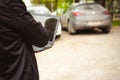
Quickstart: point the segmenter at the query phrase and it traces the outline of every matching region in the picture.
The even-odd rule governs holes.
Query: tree
[[[106,0],[94,0],[94,2],[101,4],[104,8],[105,6]]]
[[[76,0],[73,2],[77,3],[81,1],[80,0]]]

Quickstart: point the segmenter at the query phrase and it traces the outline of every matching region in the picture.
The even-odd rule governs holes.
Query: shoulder
[[[0,0],[0,7],[4,7],[4,6],[9,4],[10,0]]]

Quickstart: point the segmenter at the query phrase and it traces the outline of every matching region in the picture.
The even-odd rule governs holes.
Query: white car
[[[27,7],[27,9],[30,13],[34,13],[47,15],[51,15],[51,11],[46,7],[43,5],[38,5],[40,6],[35,6]]]
[[[38,6],[31,6],[27,7],[27,10],[32,14],[37,14],[48,15],[52,15],[50,10],[46,7],[44,5],[40,5]],[[60,21],[59,23],[58,29],[56,35],[59,39],[61,37],[62,27]],[[54,14],[54,16],[55,16],[55,15]]]

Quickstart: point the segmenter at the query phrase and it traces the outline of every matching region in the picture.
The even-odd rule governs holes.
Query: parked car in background
[[[48,8],[43,5],[39,5],[37,6],[31,6],[27,7],[27,10],[32,14],[36,14],[45,15],[49,15],[53,16],[51,13],[51,12]],[[58,30],[57,31],[56,36],[60,38],[61,37],[62,29],[61,23],[59,22]],[[54,16],[55,16],[55,15],[54,14]],[[52,26],[52,25],[51,24],[51,26]]]
[[[71,5],[68,9],[61,17],[61,21],[63,28],[65,28],[69,30],[67,31],[71,34],[75,33],[77,30],[86,29],[93,29],[97,28],[101,30],[102,32],[106,33],[110,32],[111,28],[111,17],[110,12],[99,4],[95,3],[83,3],[81,4]]]

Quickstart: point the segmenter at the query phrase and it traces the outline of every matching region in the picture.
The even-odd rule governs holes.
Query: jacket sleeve
[[[46,29],[42,26],[40,22],[38,22],[33,18],[29,12],[28,13],[26,7],[22,1],[23,0],[11,0],[9,4],[11,20],[10,19],[10,24],[14,29],[14,30],[18,31],[21,35],[23,35],[25,39],[26,39],[32,44],[40,47],[45,46],[48,42],[48,33]]]

